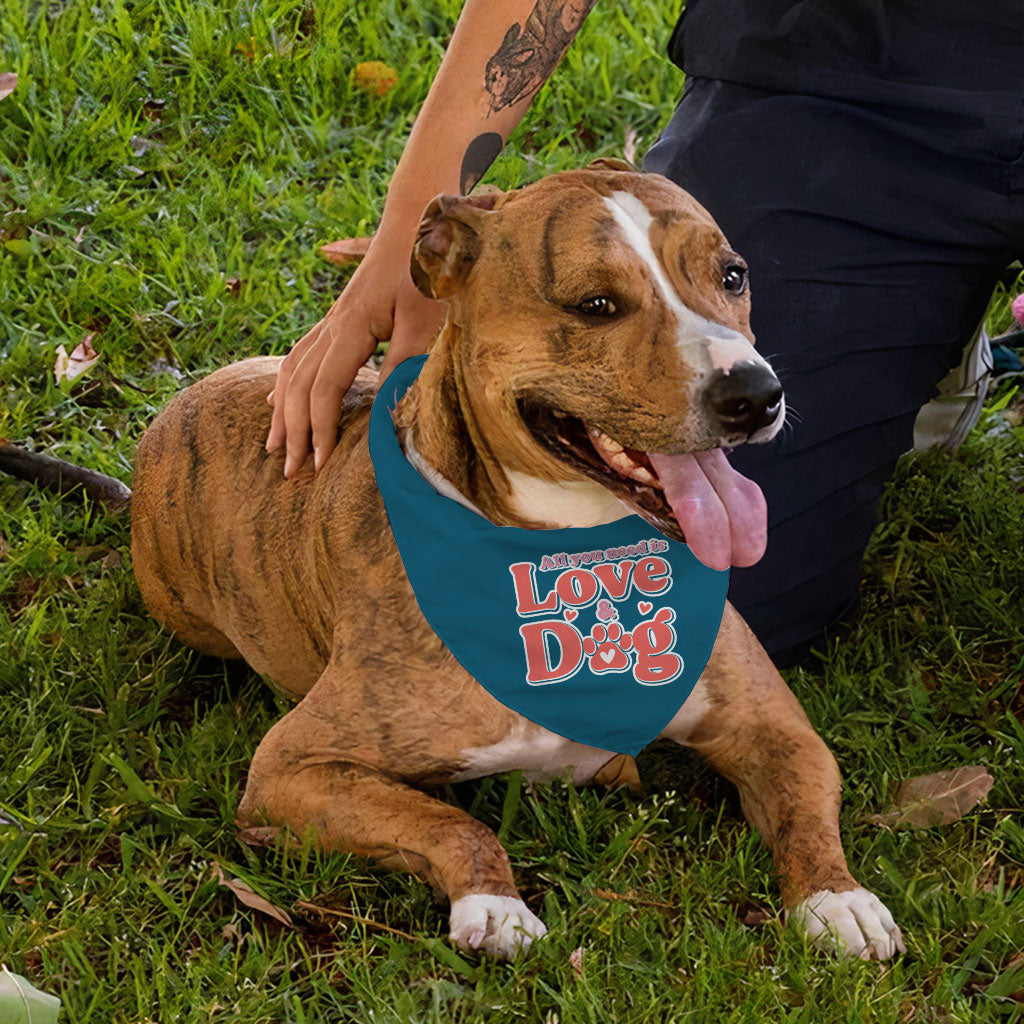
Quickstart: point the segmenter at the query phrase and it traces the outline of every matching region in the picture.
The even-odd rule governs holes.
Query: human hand
[[[360,369],[381,341],[390,341],[380,376],[381,382],[401,360],[426,351],[444,320],[446,305],[423,296],[409,276],[409,253],[390,245],[378,251],[376,239],[349,283],[323,319],[296,343],[281,365],[275,387],[268,398],[274,410],[266,447],[269,452],[286,447],[284,476],[289,479],[299,471],[310,451],[310,435],[316,470],[324,464],[336,445],[338,424],[343,397]]]

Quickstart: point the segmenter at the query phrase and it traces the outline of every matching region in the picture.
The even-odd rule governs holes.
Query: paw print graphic
[[[583,640],[583,651],[590,661],[590,668],[594,673],[619,672],[627,670],[631,664],[631,659],[626,653],[632,646],[632,638],[629,633],[624,634],[620,625],[615,621],[606,626],[599,623],[592,628],[589,636]]]

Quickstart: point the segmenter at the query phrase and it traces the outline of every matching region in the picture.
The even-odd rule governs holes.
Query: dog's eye
[[[591,316],[612,316],[618,311],[616,305],[608,296],[598,295],[589,298],[578,304],[575,308],[578,312]]]
[[[731,263],[724,268],[722,282],[723,288],[728,292],[735,295],[741,295],[747,290],[748,272],[744,265],[737,263]]]

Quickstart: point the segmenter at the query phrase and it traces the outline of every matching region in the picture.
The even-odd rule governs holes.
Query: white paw
[[[534,939],[546,934],[546,927],[519,898],[486,894],[471,894],[455,901],[451,906],[450,919],[450,938],[462,951],[481,950],[496,959],[513,960],[520,951],[526,952]]]
[[[865,959],[885,960],[905,950],[900,931],[888,909],[876,896],[864,888],[838,893],[828,890],[819,891],[792,909],[788,916],[819,948],[839,951]]]

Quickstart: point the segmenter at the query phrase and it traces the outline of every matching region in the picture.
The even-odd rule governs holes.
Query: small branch
[[[420,937],[382,924],[371,919],[365,918],[347,911],[338,909],[324,907],[308,902],[300,901],[293,904],[294,908],[318,914],[324,916],[336,916],[362,924],[368,927],[396,935],[413,942],[421,941]]]
[[[114,478],[41,453],[36,453],[5,441],[0,441],[0,470],[16,477],[36,484],[46,490],[63,496],[80,489],[88,496],[104,505],[109,511],[120,511],[128,506],[132,491],[122,482]]]
[[[623,894],[604,889],[592,889],[589,894],[604,900],[624,902],[674,912],[678,912],[680,908],[676,905],[656,901],[639,895],[633,891]]]

